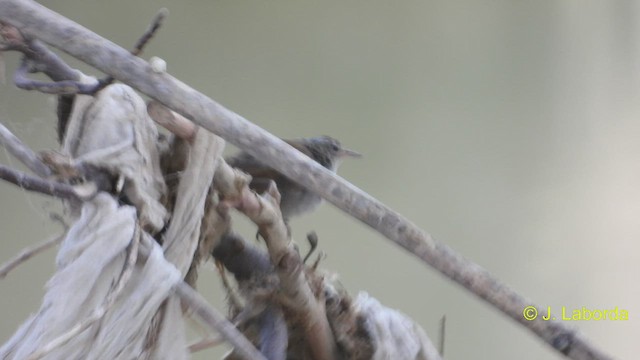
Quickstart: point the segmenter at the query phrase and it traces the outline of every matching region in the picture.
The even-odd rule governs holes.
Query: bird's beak
[[[363,157],[363,155],[355,151],[348,149],[342,148],[339,152],[338,154],[340,158],[347,157],[351,157],[358,158]]]

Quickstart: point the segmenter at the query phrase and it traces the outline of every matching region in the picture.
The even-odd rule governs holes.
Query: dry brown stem
[[[336,358],[336,345],[325,314],[323,302],[318,299],[312,290],[303,270],[304,266],[299,254],[290,238],[288,229],[282,218],[279,208],[279,195],[274,184],[266,194],[259,195],[250,190],[248,186],[248,177],[240,172],[231,168],[224,162],[220,160],[214,180],[214,184],[224,197],[224,203],[232,205],[242,212],[258,226],[260,234],[266,241],[271,260],[275,267],[280,281],[280,291],[287,298],[283,300],[287,305],[294,317],[300,324],[305,333],[305,339],[313,358],[318,360]]]
[[[197,127],[190,121],[184,117],[172,111],[157,101],[150,101],[147,105],[147,110],[149,115],[156,123],[165,128],[180,138],[192,143],[195,137]]]
[[[189,351],[192,353],[198,352],[209,348],[217,346],[223,343],[224,340],[220,337],[210,337],[198,341],[194,343],[189,345]]]

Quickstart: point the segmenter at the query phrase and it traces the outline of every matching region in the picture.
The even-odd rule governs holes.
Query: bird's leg
[[[312,231],[307,234],[307,239],[310,245],[310,248],[303,260],[303,264],[306,264],[306,262],[316,249],[318,245],[318,237],[314,230]]]

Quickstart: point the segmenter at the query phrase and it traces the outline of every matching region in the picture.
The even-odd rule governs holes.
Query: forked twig
[[[94,94],[96,88],[95,84],[85,84],[81,82],[72,80],[60,80],[55,82],[41,81],[35,80],[28,77],[28,74],[37,72],[37,66],[34,61],[24,57],[19,67],[14,74],[14,84],[19,88],[25,90],[35,90],[43,93],[60,95],[79,94]]]
[[[98,189],[96,183],[88,182],[82,185],[74,186],[51,179],[44,179],[53,173],[51,169],[59,168],[57,159],[54,152],[50,152],[42,159],[0,122],[0,145],[4,146],[8,151],[31,170],[41,177],[36,177],[0,164],[0,178],[12,183],[26,190],[38,192],[60,198],[67,199],[84,200],[89,199],[97,193]],[[88,175],[88,169],[80,167],[70,169],[84,175]]]
[[[82,93],[90,93],[98,84],[97,80],[82,82],[89,79],[80,72],[72,68],[55,53],[50,50],[39,41],[23,34],[19,29],[4,22],[0,22],[0,36],[4,39],[0,51],[16,51],[21,52],[24,56],[20,67],[13,77],[16,82],[16,86],[28,90],[38,90],[42,89],[46,92],[51,93],[57,93],[56,90],[64,93],[75,87]],[[25,74],[38,71],[43,73],[53,80],[53,83],[47,83],[30,79]]]
[[[8,51],[12,50],[21,52],[25,55],[20,66],[14,74],[14,82],[17,87],[26,90],[36,90],[44,93],[61,95],[84,94],[94,94],[112,83],[115,79],[110,75],[100,80],[87,83],[82,82],[82,77],[79,72],[71,68],[54,53],[35,40],[24,35],[16,28],[9,25],[0,24],[0,36],[5,39],[0,47],[0,51]],[[135,56],[139,56],[144,48],[157,32],[168,14],[168,10],[164,8],[157,13],[149,27],[138,40],[130,53]],[[27,74],[41,71],[49,76],[54,82],[39,81],[29,78]]]

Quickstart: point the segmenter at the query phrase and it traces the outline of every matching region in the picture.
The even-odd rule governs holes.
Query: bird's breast
[[[280,192],[281,198],[280,206],[283,217],[286,219],[308,213],[312,211],[320,205],[322,198],[310,191],[296,184],[289,180],[286,180],[287,184],[277,184]]]

